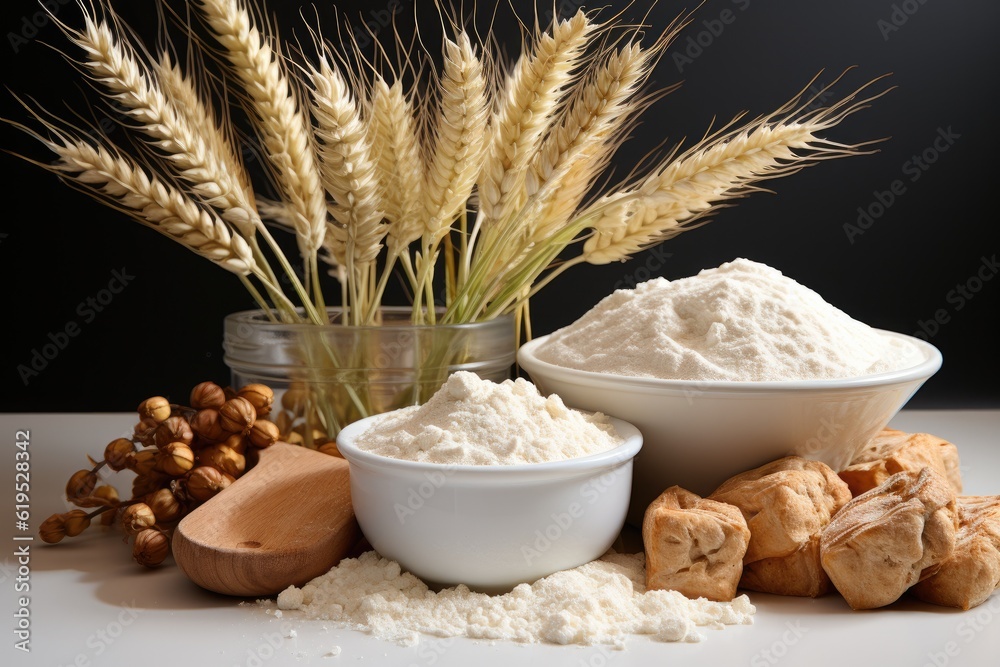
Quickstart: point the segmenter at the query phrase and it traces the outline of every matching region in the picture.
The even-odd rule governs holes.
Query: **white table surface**
[[[4,644],[2,665],[130,665],[239,666],[320,665],[520,665],[599,667],[606,665],[811,665],[888,665],[1000,665],[1000,592],[976,609],[965,612],[905,600],[882,610],[854,613],[836,594],[814,600],[749,593],[758,610],[754,625],[702,630],[707,639],[699,643],[659,643],[632,636],[623,652],[604,647],[528,645],[425,638],[417,646],[403,647],[323,622],[297,620],[291,612],[278,619],[258,606],[204,591],[191,584],[171,562],[155,570],[145,570],[131,561],[129,547],[121,542],[121,533],[92,528],[84,535],[53,546],[13,540],[14,535],[31,535],[48,515],[68,508],[61,494],[69,474],[86,465],[85,455],[99,456],[108,441],[131,429],[135,417],[127,414],[76,415],[0,414],[4,496],[9,524],[3,533],[8,544],[0,553],[0,591]],[[1000,411],[903,411],[890,425],[904,430],[931,432],[958,444],[968,494],[1000,494]],[[14,514],[15,444],[18,430],[30,430],[31,474],[31,533],[17,531]],[[14,649],[15,614],[21,596],[30,597],[30,654]],[[29,572],[20,571],[15,549],[30,545]],[[329,655],[334,646],[341,648],[338,657]],[[17,592],[27,582],[30,592]]]

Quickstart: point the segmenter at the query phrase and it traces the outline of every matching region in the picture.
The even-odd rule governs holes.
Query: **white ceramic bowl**
[[[838,470],[846,466],[868,439],[881,430],[927,379],[939,369],[943,358],[935,347],[916,338],[880,330],[881,335],[908,340],[918,348],[922,359],[912,367],[897,371],[837,380],[759,382],[696,382],[630,377],[568,369],[539,360],[534,353],[548,336],[535,339],[519,348],[518,361],[542,393],[557,393],[569,407],[601,412],[629,421],[641,430],[645,444],[636,461],[629,523],[639,525],[646,506],[667,487],[676,484],[702,495],[710,494],[721,482],[736,474],[792,453],[824,462]]]
[[[336,444],[349,463],[352,504],[362,531],[375,550],[427,582],[440,585],[464,584],[479,591],[498,591],[594,560],[604,554],[617,538],[625,522],[631,491],[633,459],[642,446],[642,437],[637,428],[616,418],[613,423],[624,444],[606,452],[562,461],[504,466],[448,465],[402,460],[381,456],[360,449],[356,441],[378,416],[356,422],[341,430]]]

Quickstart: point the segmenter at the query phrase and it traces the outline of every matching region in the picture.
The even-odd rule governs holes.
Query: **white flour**
[[[703,638],[695,627],[752,624],[755,609],[744,594],[729,603],[712,602],[702,598],[691,600],[674,591],[645,591],[643,555],[609,554],[599,560],[540,579],[533,584],[522,584],[503,595],[485,595],[461,586],[434,592],[412,574],[401,572],[399,565],[370,551],[355,559],[345,559],[336,567],[300,588],[289,587],[277,599],[279,609],[299,610],[303,618],[327,620],[372,633],[377,637],[409,645],[419,642],[419,633],[440,637],[462,636],[486,640],[509,640],[525,643],[584,644],[610,644],[622,649],[629,634],[651,635],[657,641],[699,641]]]
[[[673,282],[660,277],[640,284],[633,290],[618,290],[604,299],[577,321],[555,333],[537,349],[537,358],[555,365],[595,372],[640,377],[686,380],[765,381],[846,378],[905,368],[920,362],[919,351],[910,343],[886,337],[826,302],[821,296],[770,267],[742,258]]]
[[[567,408],[558,396],[543,397],[534,385],[523,379],[498,383],[483,380],[473,373],[463,371],[452,374],[444,385],[424,404],[386,414],[358,437],[356,444],[361,449],[387,457],[444,464],[507,465],[561,460],[594,454],[614,448],[622,443],[607,416],[599,413],[591,415]]]

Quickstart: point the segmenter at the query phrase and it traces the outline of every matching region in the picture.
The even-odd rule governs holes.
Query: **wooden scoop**
[[[183,572],[199,586],[223,594],[246,597],[275,595],[290,585],[300,585],[334,567],[362,538],[351,506],[348,461],[299,446],[277,443],[260,452],[259,462],[223,492],[198,507],[182,519],[171,538],[174,559]]]

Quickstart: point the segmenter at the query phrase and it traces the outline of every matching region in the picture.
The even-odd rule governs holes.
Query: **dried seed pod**
[[[107,444],[104,454],[104,459],[109,468],[114,471],[120,471],[126,468],[129,455],[135,452],[135,447],[132,441],[126,438],[119,438]]]
[[[170,403],[165,397],[159,396],[156,396],[145,399],[138,407],[138,412],[141,419],[150,419],[159,424],[171,416],[172,409]]]
[[[132,498],[141,498],[169,484],[170,477],[154,471],[149,472],[138,476],[133,480],[132,489]]]
[[[100,521],[101,525],[106,526],[110,526],[114,523],[117,513],[116,511],[110,510],[100,514]]]
[[[72,502],[78,500],[89,497],[95,489],[98,479],[97,474],[91,470],[80,470],[73,474],[67,483],[65,491],[68,500]]]
[[[133,557],[137,563],[146,567],[153,567],[162,563],[169,552],[170,546],[168,537],[163,531],[153,528],[148,528],[136,534],[133,546]]]
[[[219,410],[220,422],[223,428],[231,433],[248,433],[256,420],[256,411],[252,403],[245,398],[238,396],[227,401]]]
[[[66,536],[70,537],[74,537],[80,534],[90,526],[91,520],[84,510],[73,510],[63,515]]]
[[[190,446],[194,438],[194,433],[191,426],[187,420],[179,416],[173,416],[162,422],[157,428],[154,434],[154,443],[156,447],[162,448],[171,443],[175,442],[179,442]]]
[[[308,387],[304,384],[296,383],[289,386],[283,393],[281,397],[281,404],[284,409],[296,415],[303,415],[310,398]]]
[[[268,415],[271,411],[274,398],[274,393],[271,388],[263,384],[257,383],[245,385],[239,390],[237,395],[249,401],[254,406],[257,417],[262,417]]]
[[[146,503],[153,513],[157,523],[162,524],[171,523],[178,520],[183,517],[185,511],[183,506],[178,500],[170,488],[162,488],[146,496]]]
[[[64,516],[61,514],[54,514],[44,521],[39,528],[39,536],[42,541],[53,544],[62,540],[66,535],[66,530]]]
[[[225,403],[226,399],[225,393],[222,387],[211,381],[206,381],[195,386],[192,390],[190,396],[190,406],[198,410],[209,408],[212,409],[218,409]]]
[[[323,444],[318,447],[318,451],[322,453],[338,457],[343,458],[339,450],[335,441],[330,441]]]
[[[278,426],[273,422],[263,419],[257,419],[250,431],[249,438],[254,447],[265,448],[269,447],[280,439],[280,432]]]
[[[121,520],[123,528],[128,535],[134,535],[155,525],[156,521],[156,517],[151,508],[145,503],[135,503],[124,508],[121,513]]]
[[[245,454],[249,440],[249,436],[245,436],[241,434],[232,434],[221,444],[232,449],[240,454]],[[260,420],[254,424],[259,423]]]
[[[202,409],[197,412],[190,422],[192,429],[197,436],[207,443],[213,443],[225,440],[231,434],[223,428],[219,412],[214,409]]]
[[[221,444],[214,444],[200,451],[198,455],[198,461],[199,465],[205,465],[213,467],[224,473],[237,477],[245,470],[246,464],[246,460],[244,456],[231,448]]]
[[[158,423],[150,419],[142,419],[135,425],[133,430],[134,438],[146,447],[154,446],[153,439]]]
[[[101,500],[104,506],[111,506],[120,502],[120,498],[116,488],[109,485],[101,485],[96,488],[91,497]]]
[[[153,471],[156,463],[157,451],[147,449],[138,451],[129,456],[127,464],[128,469],[141,476]]]
[[[279,412],[273,421],[277,427],[279,432],[279,440],[290,433],[294,425],[295,416],[291,411],[284,410]]]
[[[198,502],[205,502],[230,485],[233,479],[215,468],[208,466],[199,466],[190,471],[187,476],[185,485],[186,493],[194,500]]]
[[[191,469],[194,465],[195,456],[193,450],[186,444],[182,442],[172,442],[161,448],[156,457],[156,469],[165,474],[172,476],[178,476],[182,475]]]

